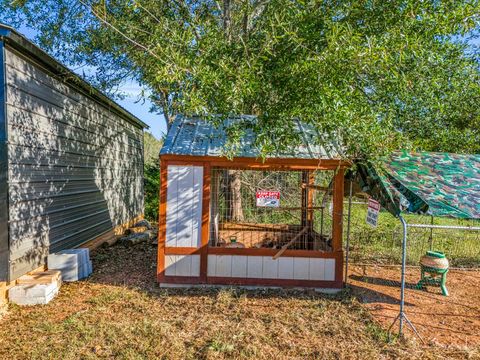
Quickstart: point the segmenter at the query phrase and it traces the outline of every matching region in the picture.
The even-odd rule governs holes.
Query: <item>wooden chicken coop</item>
[[[247,131],[237,152],[239,156],[229,159],[224,156],[226,140],[225,129],[237,121],[255,121],[254,117],[243,116],[226,120],[217,128],[201,118],[178,116],[171,127],[160,154],[161,170],[158,252],[158,280],[162,286],[194,285],[198,284],[290,287],[308,287],[339,290],[343,285],[342,220],[343,216],[344,171],[350,164],[341,159],[336,146],[316,145],[320,136],[314,129],[298,121],[297,127],[302,143],[290,151],[262,160],[255,149],[253,134]]]

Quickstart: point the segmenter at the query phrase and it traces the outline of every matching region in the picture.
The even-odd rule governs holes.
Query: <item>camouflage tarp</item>
[[[435,216],[443,216],[468,219],[480,219],[480,155],[461,155],[457,154],[424,152],[418,153],[399,152],[393,154],[389,160],[379,167],[359,165],[358,172],[362,188],[374,198],[381,202],[382,206],[396,216],[402,211],[414,213],[425,213]]]

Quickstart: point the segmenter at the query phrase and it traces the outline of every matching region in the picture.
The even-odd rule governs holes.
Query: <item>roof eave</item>
[[[43,65],[56,76],[61,76],[64,82],[78,89],[85,95],[102,104],[107,106],[123,118],[141,128],[148,129],[148,125],[104,94],[98,89],[80,77],[67,67],[49,55],[44,51],[23,36],[14,29],[6,25],[0,24],[0,38],[7,44],[23,53],[27,53]],[[67,74],[69,78],[64,75]]]

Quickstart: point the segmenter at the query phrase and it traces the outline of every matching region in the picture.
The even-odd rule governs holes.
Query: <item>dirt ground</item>
[[[160,289],[155,279],[156,247],[145,243],[129,247],[118,245],[92,252],[94,274],[84,281],[64,284],[58,296],[47,305],[28,307],[10,305],[0,324],[0,359],[244,359],[458,359],[480,359],[480,346],[447,346],[430,343],[424,346],[415,337],[402,342],[397,339],[389,340],[384,330],[349,290],[334,296],[321,295],[312,291],[260,290],[250,291],[234,288]],[[381,288],[372,291],[363,280],[351,280],[357,283],[355,293],[364,289],[363,299],[375,301],[365,305],[377,316],[374,306],[383,306],[375,298]],[[456,292],[454,284],[450,282],[453,299],[464,304],[466,300]],[[384,303],[393,302],[396,289],[392,288],[392,296],[385,295]],[[478,282],[469,287],[475,292],[478,300]],[[376,277],[375,272],[367,270],[367,276]],[[409,305],[408,313],[413,318],[413,309]],[[470,327],[472,333],[479,329]],[[478,314],[478,307],[471,311]],[[409,292],[407,299],[413,299]]]
[[[439,287],[431,286],[421,290],[414,288],[420,277],[420,272],[418,268],[409,268],[406,275],[405,312],[424,340],[430,343],[437,343],[443,345],[469,346],[480,344],[480,271],[448,271],[447,280],[448,298],[442,295]],[[400,286],[400,267],[352,266],[349,272],[349,282],[354,294],[358,296],[377,321],[385,328],[389,327],[399,312]],[[413,337],[413,332],[407,329],[406,334]]]

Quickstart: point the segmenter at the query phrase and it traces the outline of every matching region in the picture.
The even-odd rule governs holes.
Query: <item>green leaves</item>
[[[12,6],[5,0],[3,16],[27,23],[40,30],[40,43],[72,66],[85,65],[95,66],[98,72],[88,80],[95,80],[105,88],[118,85],[127,76],[134,77],[152,90],[152,99],[169,118],[176,113],[208,115],[254,114],[260,117],[255,129],[258,133],[258,145],[266,156],[277,148],[295,143],[291,119],[298,116],[326,136],[318,141],[341,141],[349,158],[377,158],[395,149],[404,148],[458,152],[480,152],[479,65],[462,36],[477,34],[480,4],[476,1],[358,1],[222,0],[181,0],[89,1],[57,0],[52,8],[41,6],[40,1],[34,0]],[[231,149],[238,137],[238,129],[232,129]]]

